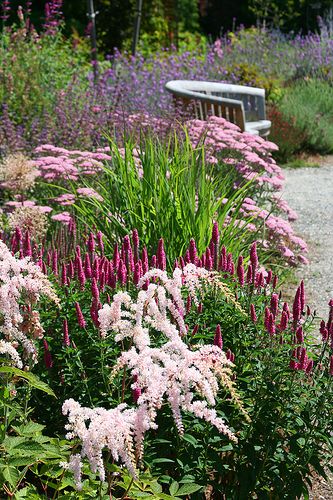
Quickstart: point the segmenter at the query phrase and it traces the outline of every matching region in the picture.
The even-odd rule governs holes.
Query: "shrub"
[[[300,81],[285,91],[284,97],[278,105],[278,108],[281,113],[284,120],[293,123],[296,129],[300,131],[302,140],[301,145],[304,150],[321,153],[330,153],[333,149],[333,144],[332,140],[333,134],[333,128],[332,113],[333,107],[332,88],[330,84],[316,80],[310,80],[306,81]]]

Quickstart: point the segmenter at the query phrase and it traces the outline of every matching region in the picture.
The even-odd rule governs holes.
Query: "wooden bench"
[[[264,137],[268,136],[272,122],[266,119],[265,102],[265,89],[230,84],[200,81],[174,80],[166,83],[165,87],[176,99],[180,99],[187,107],[192,104],[196,119],[206,120],[209,115],[222,117],[238,126],[243,131]]]

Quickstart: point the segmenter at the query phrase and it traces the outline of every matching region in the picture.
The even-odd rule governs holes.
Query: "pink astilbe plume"
[[[105,304],[98,314],[101,335],[105,338],[111,331],[115,336],[115,342],[121,342],[127,338],[131,341],[129,350],[121,353],[113,370],[113,375],[124,369],[130,372],[130,377],[134,382],[130,388],[135,391],[137,403],[133,410],[122,404],[112,410],[83,408],[76,402],[68,399],[63,406],[63,414],[68,415],[69,423],[66,428],[70,431],[68,438],[78,437],[82,444],[81,456],[88,458],[93,471],[98,471],[101,479],[105,477],[102,455],[103,448],[108,448],[114,459],[119,460],[135,475],[136,463],[142,458],[145,433],[150,429],[157,429],[157,413],[165,403],[169,403],[178,432],[182,435],[184,431],[182,412],[190,413],[210,423],[235,443],[238,439],[215,410],[216,398],[219,389],[219,381],[234,402],[242,409],[231,379],[232,362],[226,358],[219,338],[218,345],[206,345],[191,349],[183,340],[187,332],[183,317],[186,306],[182,297],[182,288],[186,288],[186,296],[193,296],[200,288],[202,279],[214,279],[214,274],[188,263],[183,269],[175,268],[172,278],[160,269],[152,269],[141,277],[138,283],[137,299],[133,300],[127,292],[120,292],[115,295],[111,304]],[[154,347],[154,342],[157,337],[159,347]]]
[[[1,318],[0,327],[0,353],[8,355],[17,367],[22,368],[23,362],[29,360],[34,364],[37,360],[37,354],[34,339],[42,337],[43,330],[39,321],[39,316],[36,306],[42,294],[58,304],[58,300],[47,277],[42,273],[40,267],[29,261],[29,257],[18,259],[13,256],[6,245],[0,240],[0,314]],[[24,313],[21,308],[23,302],[26,307]]]

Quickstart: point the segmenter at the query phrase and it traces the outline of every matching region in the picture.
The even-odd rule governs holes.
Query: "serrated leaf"
[[[25,442],[26,438],[21,436],[6,436],[2,443],[3,448],[8,452],[12,449],[24,442]]]
[[[29,372],[26,372],[17,368],[9,366],[0,366],[0,373],[8,373],[21,378],[25,380],[29,383],[31,387],[35,388],[52,396],[56,397],[53,391],[47,384],[42,381],[35,375]]]
[[[195,484],[191,484],[187,483],[189,484],[183,484],[179,489],[177,492],[178,497],[179,496],[182,496],[189,495],[195,492],[200,490],[202,487],[201,485]]]
[[[29,421],[27,424],[19,426],[13,426],[13,428],[17,433],[18,435],[23,436],[31,437],[38,433],[42,432],[45,427],[45,426],[32,421]]]
[[[3,476],[5,480],[6,481],[13,487],[15,487],[20,478],[20,474],[19,470],[12,466],[8,465],[5,465],[1,470]]]

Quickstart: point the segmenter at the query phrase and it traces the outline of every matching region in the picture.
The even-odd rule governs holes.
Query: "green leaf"
[[[183,439],[191,444],[195,447],[199,446],[198,445],[198,443],[197,439],[195,439],[192,435],[184,433],[186,434],[183,435]]]
[[[2,474],[4,478],[11,486],[15,488],[16,485],[19,480],[20,476],[20,474],[19,470],[12,466],[8,465],[5,465],[1,470]]]
[[[32,387],[42,391],[52,396],[56,397],[53,391],[47,384],[42,381],[35,375],[29,372],[26,372],[17,368],[9,366],[0,366],[0,373],[8,373],[18,377],[22,378],[27,381],[30,385]]]
[[[180,496],[190,495],[191,494],[198,491],[202,488],[202,486],[197,484],[183,484],[179,489],[177,492],[177,495]]]
[[[305,438],[301,438],[303,437],[297,439],[297,443],[298,443],[300,447],[303,447],[305,443]]]
[[[177,492],[179,488],[179,483],[177,481],[173,481],[171,484],[169,489],[170,495],[173,495],[174,496]]]
[[[29,437],[34,435],[34,434],[42,432],[45,427],[44,425],[39,424],[32,421],[29,421],[27,424],[19,426],[13,426],[13,428],[17,433],[18,435],[23,436],[27,436]]]
[[[153,460],[154,463],[174,463],[174,460],[173,460],[166,458],[158,458]]]

